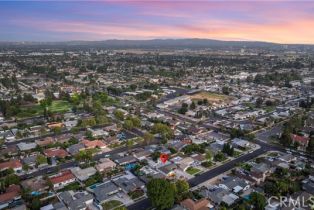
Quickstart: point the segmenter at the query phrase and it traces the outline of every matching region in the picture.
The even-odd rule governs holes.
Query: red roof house
[[[60,189],[67,185],[76,181],[75,177],[70,170],[66,170],[55,176],[49,178],[49,179],[53,185],[54,189]]]
[[[64,158],[69,155],[67,151],[63,149],[52,148],[50,149],[46,149],[44,152],[44,154],[48,157],[53,157]]]
[[[20,191],[21,193],[21,189],[19,185],[10,185],[6,190],[6,192],[2,194],[0,194],[0,203],[2,208],[5,208],[9,206],[9,204],[21,198]]]
[[[298,142],[297,143],[304,148],[306,148],[307,147],[309,142],[309,138],[304,136],[300,136],[295,134],[291,134],[292,142],[294,143]]]
[[[13,169],[15,171],[22,170],[22,165],[20,161],[18,160],[11,160],[9,161],[0,163],[0,171],[2,171],[8,169]]]
[[[100,140],[95,140],[91,141],[87,140],[83,140],[82,143],[87,149],[98,148],[106,148],[106,144],[102,141]]]

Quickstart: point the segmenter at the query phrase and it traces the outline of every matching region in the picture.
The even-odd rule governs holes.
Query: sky
[[[233,0],[192,0],[188,1],[178,0],[150,0],[134,1],[128,0],[64,1],[51,1],[47,0],[37,1],[28,1],[24,0],[16,1],[0,1],[0,41],[55,41],[88,40],[127,39],[137,40],[176,38],[203,38],[224,40],[261,41],[292,44],[292,43],[305,44],[314,44],[314,1],[300,1],[266,0],[262,1],[250,0],[239,1]]]

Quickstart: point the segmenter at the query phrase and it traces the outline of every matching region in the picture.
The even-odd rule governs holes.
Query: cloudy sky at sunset
[[[265,41],[283,43],[303,43],[314,44],[314,2],[308,1],[256,1],[252,0],[240,1],[231,0],[227,1],[181,1],[175,0],[147,1],[126,1],[122,0],[102,1],[27,1],[0,1],[0,41],[53,41],[86,40],[127,39],[183,38],[204,38],[226,40],[244,40]]]

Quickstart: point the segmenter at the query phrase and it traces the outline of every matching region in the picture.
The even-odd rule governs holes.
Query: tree
[[[92,157],[93,155],[91,150],[82,150],[84,151],[79,151],[79,153],[75,155],[75,160],[80,162],[81,161],[88,161],[92,160]]]
[[[169,209],[173,206],[175,199],[175,189],[168,180],[162,179],[153,179],[148,182],[147,187],[147,194],[153,206],[154,207],[159,210]]]
[[[184,153],[189,155],[196,152],[199,153],[204,153],[205,151],[203,146],[202,148],[202,146],[198,144],[192,143],[192,144],[185,146],[182,150]]]
[[[160,134],[161,136],[164,140],[168,140],[172,138],[174,135],[173,131],[168,125],[161,123],[155,123],[152,129],[152,133],[155,134]]]
[[[25,163],[22,167],[22,169],[25,171],[27,171],[31,168],[26,164]]]
[[[207,160],[211,160],[212,159],[212,155],[211,151],[207,150],[206,153],[205,157]]]
[[[44,112],[44,117],[46,118],[48,115],[48,108],[51,104],[52,103],[52,99],[50,98],[46,98],[40,101],[40,105],[42,108]]]
[[[224,144],[223,147],[222,152],[228,154],[226,155],[233,156],[234,154],[234,148],[228,143]]]
[[[223,86],[222,89],[222,93],[226,95],[229,95],[231,91],[231,88],[227,87],[228,86]]]
[[[137,128],[141,127],[141,121],[139,117],[135,116],[133,117],[129,116],[128,115],[127,120],[130,120],[132,122],[133,126],[133,127],[137,127]]]
[[[182,103],[181,107],[178,111],[178,113],[183,114],[184,115],[188,110],[188,104],[186,103]]]
[[[222,152],[218,152],[214,157],[214,160],[217,161],[223,161],[225,158],[224,154]]]
[[[104,124],[108,123],[109,121],[109,119],[104,115],[97,115],[96,118],[96,123],[101,125]]]
[[[251,199],[250,201],[252,205],[253,205],[255,210],[264,210],[266,205],[266,200],[265,196],[259,193],[255,192],[254,192],[252,193],[251,194]]]
[[[36,163],[37,165],[46,164],[47,162],[47,158],[46,157],[42,155],[38,155],[36,158]]]
[[[270,100],[268,100],[265,102],[266,106],[273,106],[274,104],[274,102]]]
[[[40,202],[39,198],[35,197],[35,199],[34,197],[31,203],[31,209],[34,210],[39,210],[41,206],[41,202]]]
[[[282,145],[286,146],[290,146],[292,142],[291,133],[288,128],[284,128],[283,132],[279,140]]]
[[[196,108],[195,102],[193,100],[192,103],[190,105],[190,109],[193,110]]]
[[[79,123],[80,126],[84,128],[94,126],[98,123],[96,123],[95,117],[89,117],[91,118],[82,119]]]
[[[115,110],[114,113],[115,118],[121,121],[124,120],[124,113],[120,110]]]
[[[176,188],[175,197],[177,202],[179,202],[187,197],[187,196],[189,192],[189,183],[187,181],[183,180],[177,180],[175,184],[175,190]]]
[[[261,107],[263,103],[263,99],[260,97],[256,99],[255,105],[258,109],[259,108]]]
[[[311,154],[314,154],[314,136],[311,136],[307,147],[307,151]]]
[[[62,132],[62,128],[60,127],[54,127],[52,130],[55,135],[56,133],[56,135],[61,133]]]
[[[152,153],[151,156],[152,160],[156,162],[160,157],[161,153],[158,151],[156,151]]]
[[[130,130],[134,128],[134,126],[132,120],[125,120],[123,126],[125,129]]]
[[[149,133],[151,132],[146,132],[143,136],[144,142],[148,145],[154,138],[153,134]]]

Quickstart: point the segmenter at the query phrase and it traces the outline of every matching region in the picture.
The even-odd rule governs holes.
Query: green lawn
[[[145,193],[141,190],[137,190],[129,193],[128,194],[131,198],[131,199],[135,200],[143,196],[144,194]]]
[[[76,191],[82,189],[81,185],[77,182],[76,182],[69,184],[64,187],[63,189],[59,190],[60,191],[65,191],[72,190]]]
[[[123,203],[117,200],[112,200],[107,202],[106,202],[102,204],[102,206],[104,210],[111,210],[117,208],[117,207],[122,205]]]
[[[234,151],[234,153],[233,157],[238,157],[243,153],[239,151],[238,151]]]
[[[194,175],[200,172],[201,170],[198,169],[193,167],[189,167],[186,171],[188,174],[193,175]]]
[[[272,112],[274,111],[276,107],[274,106],[267,106],[269,107],[265,107],[265,110],[267,113]]]
[[[48,107],[49,110],[54,113],[59,112],[66,112],[70,110],[72,106],[71,105],[68,101],[65,101],[60,100],[56,101],[53,101],[51,105],[51,106]]]
[[[18,118],[25,118],[37,116],[43,114],[43,108],[38,104],[33,104],[35,105],[21,107],[21,113],[20,111],[17,115]],[[53,101],[51,105],[47,108],[53,113],[62,113],[66,112],[70,110],[72,106],[71,105],[68,101],[56,100],[57,101]]]
[[[209,161],[205,161],[207,162],[202,162],[201,165],[206,168],[209,168],[214,165],[213,162]]]

